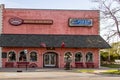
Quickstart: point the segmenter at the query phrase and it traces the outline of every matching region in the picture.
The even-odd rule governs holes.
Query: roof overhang
[[[101,36],[97,35],[47,35],[31,34],[1,34],[0,37],[0,46],[3,47],[59,47],[57,48],[62,47],[63,44],[65,46],[63,47],[70,48],[102,48],[100,49],[106,48],[110,48],[110,46]],[[44,46],[43,44],[44,42]]]

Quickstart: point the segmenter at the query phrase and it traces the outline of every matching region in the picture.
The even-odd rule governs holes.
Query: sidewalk
[[[70,70],[66,70],[63,68],[26,68],[28,69],[24,68],[0,68],[0,72],[18,72],[16,71],[20,72],[18,71],[25,72],[59,72],[57,71],[62,72],[64,71],[65,72],[71,72],[76,70],[80,70],[80,68],[73,68]],[[98,69],[92,69],[90,70],[94,70],[94,73],[106,72],[104,71],[109,70],[112,68],[108,68],[102,67]],[[88,69],[90,68],[81,68],[81,70],[84,69]]]
[[[0,68],[0,72],[18,72],[16,71],[21,72],[19,71],[24,72],[48,72],[52,71],[52,72],[57,70],[61,71],[63,69],[55,68],[51,68],[53,69],[47,68],[26,68],[28,69],[24,68]]]

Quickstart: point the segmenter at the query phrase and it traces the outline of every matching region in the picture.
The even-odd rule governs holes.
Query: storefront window
[[[20,61],[27,61],[27,56],[25,55],[27,55],[23,50],[21,53],[20,51],[19,60]]]
[[[37,53],[35,52],[31,52],[30,55],[30,61],[37,61]]]
[[[77,52],[75,55],[75,62],[82,62],[83,61],[82,54],[81,52]]]
[[[16,61],[16,55],[14,51],[10,51],[8,54],[8,61]]]
[[[86,55],[86,62],[93,62],[93,54],[90,52],[89,51]]]
[[[72,60],[72,56],[71,52],[66,52],[64,58],[65,62],[70,61]]]

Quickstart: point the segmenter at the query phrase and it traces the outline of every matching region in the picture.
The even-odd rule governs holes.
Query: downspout
[[[3,14],[4,4],[0,4],[0,36],[2,33],[3,21]],[[0,47],[0,69],[2,66],[2,47]]]

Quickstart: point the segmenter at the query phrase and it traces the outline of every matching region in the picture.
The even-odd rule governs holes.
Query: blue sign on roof
[[[92,23],[92,19],[82,19],[73,18],[69,19],[69,26],[92,26],[93,22]]]

